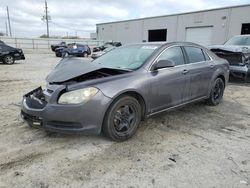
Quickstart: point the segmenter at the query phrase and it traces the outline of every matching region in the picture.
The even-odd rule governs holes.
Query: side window
[[[210,61],[211,59],[205,51],[203,49],[203,53],[205,57],[206,61]]]
[[[176,66],[177,65],[181,65],[184,64],[184,59],[182,51],[180,47],[172,47],[166,50],[166,51],[162,53],[158,59],[159,60],[170,60],[174,62]]]
[[[187,54],[189,61],[189,63],[193,63],[205,61],[205,58],[201,49],[196,47],[184,47],[185,50]]]

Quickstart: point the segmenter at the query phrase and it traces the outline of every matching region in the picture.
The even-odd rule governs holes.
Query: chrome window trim
[[[153,61],[153,62],[150,66],[148,71],[151,72],[155,71],[153,69],[152,71],[152,66],[156,63],[160,56],[167,50],[173,47],[192,47],[199,48],[203,51],[202,52],[207,54],[210,59],[211,60],[207,60],[193,63],[187,63],[180,65],[175,66],[173,67],[169,67],[158,69],[159,71],[161,70],[170,69],[172,68],[185,66],[198,64],[206,62],[210,62],[213,61],[212,57],[202,48],[191,45],[174,45],[169,47],[168,47],[163,50]],[[183,55],[184,57],[184,54]]]
[[[151,70],[153,65],[157,62],[160,56],[167,50],[174,47],[182,47],[179,45],[172,45],[174,46],[170,46],[164,49],[153,61],[153,64],[152,62],[149,68],[149,72],[152,72],[154,70]],[[163,69],[158,69],[160,70],[165,69],[167,68],[161,68]],[[175,67],[177,67],[176,65]]]

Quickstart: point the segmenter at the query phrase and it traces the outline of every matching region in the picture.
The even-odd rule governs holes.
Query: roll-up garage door
[[[186,28],[186,41],[192,42],[205,46],[211,45],[212,37],[212,31],[213,27],[209,26],[211,27],[198,27]]]

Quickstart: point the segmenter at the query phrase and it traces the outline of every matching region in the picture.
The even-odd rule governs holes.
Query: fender
[[[216,69],[213,74],[212,78],[211,78],[208,92],[207,96],[209,97],[211,89],[216,78],[220,76],[223,76],[225,80],[225,88],[228,82],[229,76],[229,66],[226,66],[226,63],[224,67],[216,67]]]

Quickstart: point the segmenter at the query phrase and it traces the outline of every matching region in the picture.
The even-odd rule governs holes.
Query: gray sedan
[[[192,43],[180,42],[173,43],[146,43],[129,45],[117,48],[102,56],[90,63],[77,59],[67,58],[61,61],[49,75],[47,78],[47,88],[43,89],[40,87],[24,95],[22,103],[21,112],[23,119],[27,121],[30,126],[42,128],[46,130],[65,133],[74,133],[97,134],[102,132],[107,136],[116,141],[123,141],[133,136],[142,120],[158,113],[175,109],[189,103],[205,100],[211,105],[217,105],[222,101],[224,89],[227,83],[229,74],[229,65],[227,61],[218,57],[212,52],[201,46]]]

